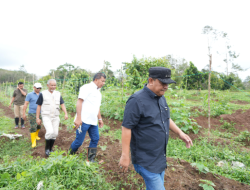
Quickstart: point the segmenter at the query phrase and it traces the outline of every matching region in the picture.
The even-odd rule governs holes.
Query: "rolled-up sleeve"
[[[126,105],[124,113],[124,116],[122,126],[128,128],[128,129],[132,129],[137,126],[140,119],[142,113],[141,110],[142,110],[137,99],[133,97],[130,97],[127,102]]]

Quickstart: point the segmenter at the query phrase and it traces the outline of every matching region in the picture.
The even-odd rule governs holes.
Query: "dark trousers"
[[[71,148],[74,152],[78,150],[78,149],[82,144],[84,141],[87,130],[91,139],[89,146],[89,147],[93,148],[97,147],[97,146],[99,139],[99,134],[98,125],[91,125],[83,123],[82,124],[76,131],[76,139],[72,142],[71,147]]]

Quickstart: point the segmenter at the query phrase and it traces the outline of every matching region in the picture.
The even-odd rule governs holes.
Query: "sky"
[[[208,0],[190,0],[160,1],[136,0],[116,1],[104,0],[88,1],[80,0],[68,1],[60,0],[46,1],[9,0],[0,2],[0,68],[14,70],[18,70],[21,65],[25,66],[27,72],[42,76],[47,75],[50,69],[55,69],[66,62],[93,72],[99,71],[103,66],[104,60],[110,62],[112,66],[111,70],[115,71],[121,68],[121,62],[130,62],[135,54],[136,58],[149,57],[162,57],[168,54],[191,61],[201,70],[209,63],[208,57],[207,38],[201,33],[204,26],[209,25],[216,29],[227,33],[232,47],[240,56],[234,61],[245,69],[250,68],[249,44],[250,40],[250,27],[249,23],[250,13],[248,0]],[[226,57],[216,53],[222,47],[214,45],[212,51],[213,59],[212,66],[214,71],[225,72],[226,65],[222,60]],[[243,80],[250,75],[248,70],[238,73]]]

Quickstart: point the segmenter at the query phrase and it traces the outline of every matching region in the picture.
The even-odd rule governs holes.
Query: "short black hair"
[[[25,84],[22,82],[18,82],[18,86],[19,85]]]
[[[149,78],[150,78],[152,78],[154,81],[158,78],[155,78],[149,77],[148,79],[148,83],[149,83]]]
[[[93,81],[95,81],[95,79],[101,79],[102,76],[105,80],[106,79],[106,75],[103,73],[99,72],[95,74],[93,78]]]

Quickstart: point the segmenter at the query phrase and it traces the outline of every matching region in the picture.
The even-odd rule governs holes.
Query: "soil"
[[[213,118],[212,117],[210,121],[211,125],[211,129],[219,129],[224,132],[225,130],[218,128],[223,124],[220,122],[221,118],[229,123],[235,123],[234,126],[235,129],[240,132],[241,131],[246,131],[246,130],[250,131],[250,109],[245,111],[241,110],[238,110],[234,113],[230,115],[221,115],[217,117]],[[205,128],[208,128],[208,118],[204,116],[200,116],[196,118],[195,119],[199,125]]]
[[[178,160],[171,158],[167,158],[168,164],[168,168],[165,173],[165,188],[173,190],[202,190],[202,187],[199,187],[200,179],[204,179],[209,180],[214,182],[216,186],[215,190],[230,189],[245,190],[250,189],[250,186],[241,183],[227,178],[209,173],[205,174],[199,172],[187,162],[182,160]],[[145,183],[140,175],[135,173],[132,164],[129,167],[129,172],[124,174],[118,166],[119,160],[120,159],[122,146],[120,140],[113,140],[107,137],[100,135],[99,146],[107,145],[106,151],[102,151],[99,147],[96,160],[101,160],[105,161],[99,165],[107,172],[107,181],[109,182],[126,181],[128,185],[123,184],[122,188],[126,190],[131,189],[133,190],[138,189],[138,184]],[[75,137],[75,130],[69,131],[67,130],[66,126],[60,126],[59,130],[59,134],[55,142],[55,146],[57,146],[62,150],[67,151]],[[43,126],[39,133],[41,140],[37,141],[37,147],[33,151],[32,156],[37,157],[45,158],[45,138],[44,140],[45,130]],[[113,130],[121,129],[121,122],[113,119],[103,118],[104,124],[110,126],[110,129]],[[30,138],[29,129],[29,123],[25,122],[26,129],[15,129],[17,133],[22,134],[26,137]],[[86,154],[86,150],[88,146],[90,138],[86,135],[85,141],[78,151],[77,154],[81,153]],[[0,109],[5,110],[5,115],[11,118],[14,118],[13,111],[0,103]],[[198,119],[200,125],[206,124],[207,119],[200,116]],[[216,124],[218,119],[215,119],[213,125]],[[174,137],[173,133],[169,134]],[[14,119],[13,120],[13,128],[14,126]],[[248,115],[250,112],[250,110],[248,110]],[[132,174],[136,176],[131,177]],[[190,134],[190,135],[192,139],[192,134]],[[28,145],[31,146],[31,143]]]
[[[229,101],[232,103],[241,105],[245,105],[250,104],[249,102],[240,100],[236,100],[238,101]]]

